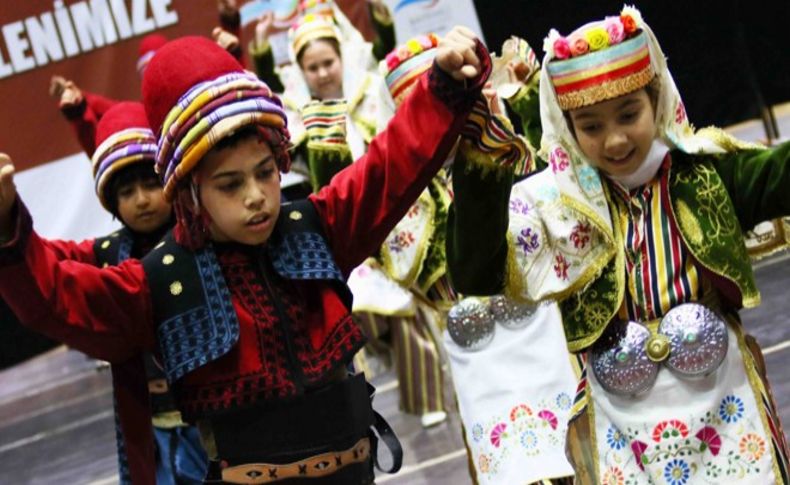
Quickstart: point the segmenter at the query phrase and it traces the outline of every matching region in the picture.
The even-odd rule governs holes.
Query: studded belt
[[[698,303],[686,303],[673,308],[659,321],[656,330],[650,330],[653,325],[630,321],[618,321],[609,326],[605,334],[594,344],[591,354],[591,364],[594,375],[606,392],[621,396],[632,396],[648,391],[654,384],[662,364],[682,378],[693,378],[705,376],[717,370],[723,361],[728,349],[728,335],[725,321],[710,308]]]
[[[536,307],[531,305],[518,303],[501,295],[488,298],[468,297],[455,304],[448,313],[447,326],[448,333],[454,342],[462,348],[469,351],[479,350],[487,346],[493,339],[497,324],[512,330],[524,327],[536,311]]]
[[[350,448],[344,451],[323,453],[296,462],[285,464],[268,464],[262,463],[246,464],[227,467],[222,470],[222,478],[223,482],[234,484],[265,484],[291,478],[312,478],[325,476],[336,472],[347,465],[364,462],[370,458],[371,446],[369,438],[362,438]]]

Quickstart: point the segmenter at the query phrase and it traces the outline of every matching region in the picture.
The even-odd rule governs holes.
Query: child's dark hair
[[[274,129],[254,124],[250,124],[241,128],[230,135],[219,140],[211,150],[222,150],[234,147],[243,141],[249,138],[253,138],[268,143],[276,160],[278,167],[283,167],[289,156],[288,151],[288,141],[283,135]]]
[[[339,40],[329,37],[323,37],[321,38],[315,39],[308,42],[302,47],[296,55],[297,62],[300,68],[303,68],[302,59],[307,48],[313,45],[318,42],[324,42],[330,45],[334,51],[335,51],[339,58],[343,58],[342,57]]]
[[[154,163],[135,163],[123,168],[113,175],[104,188],[104,200],[107,201],[110,211],[116,218],[119,218],[118,209],[118,193],[122,187],[139,182],[147,182],[153,179],[159,183],[159,179],[154,170]]]

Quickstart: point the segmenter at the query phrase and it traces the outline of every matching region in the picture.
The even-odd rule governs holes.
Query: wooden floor
[[[109,373],[97,371],[95,363],[78,353],[60,348],[0,374],[0,484],[117,484],[115,448]],[[377,483],[420,485],[459,484],[469,483],[458,417],[452,413],[447,422],[430,429],[422,429],[418,418],[400,413],[397,406],[397,384],[390,372],[373,379],[379,390],[374,405],[391,423],[405,448],[404,468],[395,476],[380,476]],[[763,296],[763,303],[759,308],[741,313],[747,330],[757,337],[765,352],[770,379],[783,421],[790,427],[790,289],[790,254],[785,253],[758,263],[756,269],[758,284]],[[790,134],[790,116],[784,116],[782,131]]]

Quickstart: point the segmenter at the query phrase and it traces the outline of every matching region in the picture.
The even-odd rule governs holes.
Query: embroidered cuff
[[[237,32],[241,27],[241,16],[239,10],[234,10],[232,13],[221,11],[219,15],[220,22],[220,26],[225,30],[232,32]]]
[[[491,73],[492,66],[490,55],[482,43],[478,39],[476,48],[476,52],[481,64],[481,72],[475,79],[462,82],[458,81],[438,67],[435,62],[429,73],[429,84],[433,93],[453,111],[467,111],[471,108]]]
[[[490,112],[486,101],[480,96],[476,102],[468,118],[462,131],[462,142],[459,148],[459,153],[468,161],[480,166],[484,169],[504,169],[511,170],[518,176],[525,175],[531,171],[533,163],[533,156],[526,140],[515,132],[509,119],[501,115],[494,115]]]
[[[32,231],[32,219],[28,210],[21,200],[18,197],[11,211],[11,217],[14,228],[10,239],[6,241],[2,241],[0,247],[0,267],[17,263],[24,258],[24,253],[28,239]]]

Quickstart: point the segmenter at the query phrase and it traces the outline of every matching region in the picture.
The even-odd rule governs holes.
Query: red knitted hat
[[[139,128],[150,129],[144,106],[139,102],[125,101],[113,105],[102,117],[98,123],[96,129],[95,146],[98,147],[109,137],[114,134],[129,128]]]
[[[110,211],[110,206],[105,198],[105,188],[114,175],[122,169],[133,164],[146,163],[153,168],[156,152],[156,140],[148,125],[148,121],[142,104],[138,102],[121,102],[112,106],[103,116],[97,125],[95,142],[97,147],[92,158],[93,174],[95,181],[96,192],[103,206]]]
[[[171,41],[157,51],[157,55],[152,59],[145,71],[142,84],[142,99],[151,129],[158,135],[168,113],[178,102],[179,98],[198,83],[215,79],[222,75],[237,72],[244,72],[243,68],[234,57],[208,38],[196,36],[188,36]]]
[[[158,34],[151,34],[142,38],[139,45],[138,52],[138,57],[141,57],[150,52],[154,52],[166,44],[168,40],[164,35]]]
[[[142,76],[148,64],[157,50],[163,46],[169,41],[166,37],[160,34],[151,34],[144,37],[141,41],[138,48],[138,58],[136,67],[139,75]]]

